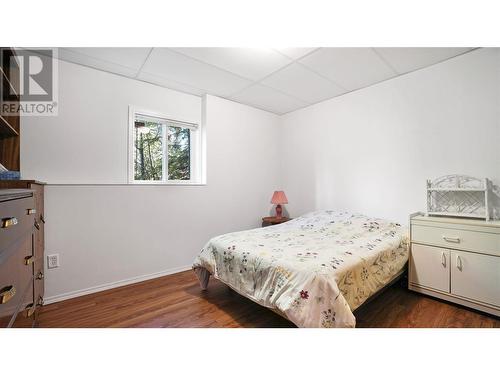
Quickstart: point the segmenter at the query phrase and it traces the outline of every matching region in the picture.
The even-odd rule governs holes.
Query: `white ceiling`
[[[196,95],[211,94],[279,114],[290,112],[324,100],[386,80],[408,72],[423,68],[472,50],[472,48],[283,48],[279,49],[261,48],[207,48],[59,48],[60,59]]]

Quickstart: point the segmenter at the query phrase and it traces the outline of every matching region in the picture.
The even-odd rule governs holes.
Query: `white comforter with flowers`
[[[396,223],[352,213],[332,211],[320,211],[305,215],[280,225],[222,235],[211,239],[194,261],[193,266],[201,280],[200,275],[209,273],[249,299],[278,312],[300,327],[355,327],[355,318],[352,311],[389,282],[404,268],[408,259],[407,240],[407,230]]]

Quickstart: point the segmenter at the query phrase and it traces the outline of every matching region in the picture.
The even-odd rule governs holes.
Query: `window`
[[[169,119],[165,116],[146,111],[141,111],[130,108],[129,145],[129,183],[181,183],[200,183],[200,163],[198,159],[200,155],[199,148],[200,143],[199,128],[198,124],[191,123]]]

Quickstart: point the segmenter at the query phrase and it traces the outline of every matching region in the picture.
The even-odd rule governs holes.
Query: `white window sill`
[[[202,186],[207,185],[206,183],[186,181],[171,181],[167,182],[141,181],[135,181],[133,182],[129,182],[128,186],[129,185],[144,186],[144,185],[157,186],[170,186],[168,185],[177,186]]]
[[[159,183],[151,182],[145,182],[123,183],[80,183],[76,182],[72,183],[73,182],[64,183],[66,182],[56,183],[50,183],[50,182],[46,185],[55,186],[139,186],[198,186],[206,186],[208,183],[190,182],[157,182]]]

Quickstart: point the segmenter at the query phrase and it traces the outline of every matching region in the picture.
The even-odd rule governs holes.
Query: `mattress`
[[[407,229],[397,223],[350,212],[326,210],[310,213],[279,225],[226,234],[212,238],[192,263],[203,287],[207,284],[209,274],[218,279],[242,295],[277,312],[291,321],[299,327],[354,327],[356,322],[352,311],[394,279],[404,268],[408,259],[408,242]]]

